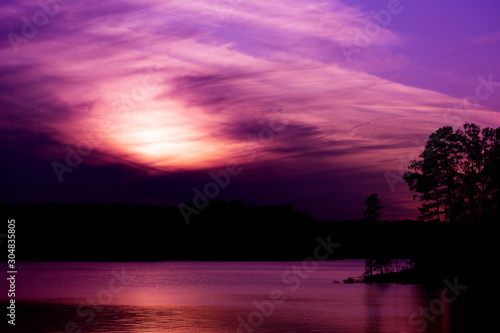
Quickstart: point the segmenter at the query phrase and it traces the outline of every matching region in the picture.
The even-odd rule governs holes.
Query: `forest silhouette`
[[[302,260],[310,256],[318,237],[331,237],[332,241],[341,244],[330,259],[357,258],[373,258],[381,262],[398,258],[411,259],[422,267],[423,280],[429,282],[462,272],[472,278],[474,272],[489,266],[494,243],[495,225],[499,220],[499,189],[500,129],[481,129],[473,124],[464,124],[464,131],[444,127],[431,134],[419,161],[413,161],[404,177],[410,188],[421,201],[420,220],[384,221],[380,214],[383,207],[376,194],[369,195],[364,220],[340,221],[315,221],[308,212],[298,211],[291,205],[257,207],[245,204],[244,200],[224,201],[211,201],[201,213],[193,216],[188,226],[177,206],[132,205],[126,204],[61,204],[53,203],[31,204],[13,204],[0,202],[0,209],[9,219],[16,219],[16,256],[19,261],[153,261],[176,260]]]

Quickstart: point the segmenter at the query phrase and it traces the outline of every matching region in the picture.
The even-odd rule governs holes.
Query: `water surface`
[[[410,317],[421,308],[428,308],[431,302],[440,297],[441,288],[430,288],[416,285],[376,284],[353,284],[333,283],[351,276],[360,276],[365,265],[363,259],[312,263],[304,266],[302,262],[166,262],[144,263],[83,263],[75,262],[53,263],[19,263],[18,267],[16,300],[17,304],[16,332],[255,332],[419,332],[423,326],[422,315]],[[471,332],[460,321],[463,305],[460,296],[456,301],[444,307],[439,315],[433,317],[433,321],[426,320],[426,332]]]

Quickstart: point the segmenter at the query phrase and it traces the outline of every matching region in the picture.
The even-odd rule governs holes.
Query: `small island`
[[[424,282],[423,274],[421,272],[415,265],[414,260],[404,260],[396,259],[392,260],[382,259],[367,259],[365,265],[365,271],[360,277],[349,277],[342,281],[347,284],[358,283],[391,283],[414,284],[420,284]]]
[[[464,263],[457,263],[451,266],[444,258],[440,258],[440,262],[433,260],[418,260],[398,259],[388,260],[368,259],[365,264],[365,272],[361,275],[357,277],[349,277],[342,282],[348,284],[357,283],[383,283],[414,284],[437,285],[442,283],[443,279],[449,279],[460,274],[462,277],[465,269]]]

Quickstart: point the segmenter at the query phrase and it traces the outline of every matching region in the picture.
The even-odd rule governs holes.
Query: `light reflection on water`
[[[418,327],[409,324],[409,316],[420,308],[428,305],[431,300],[439,296],[440,290],[411,285],[337,284],[332,281],[359,275],[363,270],[364,262],[358,259],[339,262],[320,262],[317,270],[299,275],[291,273],[283,280],[283,273],[299,267],[302,263],[284,262],[265,263],[255,262],[174,262],[150,263],[19,263],[16,332],[65,332],[65,325],[70,322],[68,332],[312,332],[418,332]],[[454,323],[455,305],[451,304],[429,326],[426,332],[469,332]],[[118,272],[134,279],[120,279]]]

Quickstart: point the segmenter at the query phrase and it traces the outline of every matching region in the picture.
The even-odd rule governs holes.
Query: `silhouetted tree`
[[[371,194],[367,199],[364,204],[368,208],[363,212],[364,216],[365,214],[364,221],[379,221],[380,218],[382,214],[380,211],[384,207],[380,205],[380,201],[377,195],[378,194]]]
[[[388,273],[388,272],[392,271],[392,262],[390,259],[384,258],[377,258],[374,263],[375,268],[379,270],[380,273]]]
[[[432,133],[425,147],[424,151],[420,156],[424,160],[417,161],[413,160],[411,164],[408,168],[416,172],[406,172],[403,178],[408,184],[410,190],[421,193],[420,199],[423,203],[419,208],[421,215],[418,219],[427,220],[431,220],[435,217],[439,222],[445,211],[445,206],[451,207],[454,198],[457,184],[454,181],[456,177],[456,162],[460,159],[459,155],[456,135],[454,135],[452,127],[443,127]],[[419,196],[414,195],[414,199]]]
[[[363,274],[371,276],[373,275],[373,271],[375,267],[374,262],[376,261],[372,259],[369,259],[365,261],[365,273]]]
[[[382,257],[378,257],[380,258],[372,259],[367,259],[365,262],[365,273],[363,274],[371,276],[375,270],[378,270],[379,274],[387,273],[391,271],[392,271],[392,261],[389,259]]]
[[[420,156],[421,160],[413,160],[403,178],[407,183],[410,190],[419,193],[414,195],[414,199],[419,198],[422,204],[419,208],[421,220],[476,221],[483,219],[492,219],[498,215],[499,179],[499,164],[500,128],[496,129],[485,128],[481,131],[478,125],[465,123],[464,130],[453,131],[452,126],[443,127],[431,134],[423,152]]]

